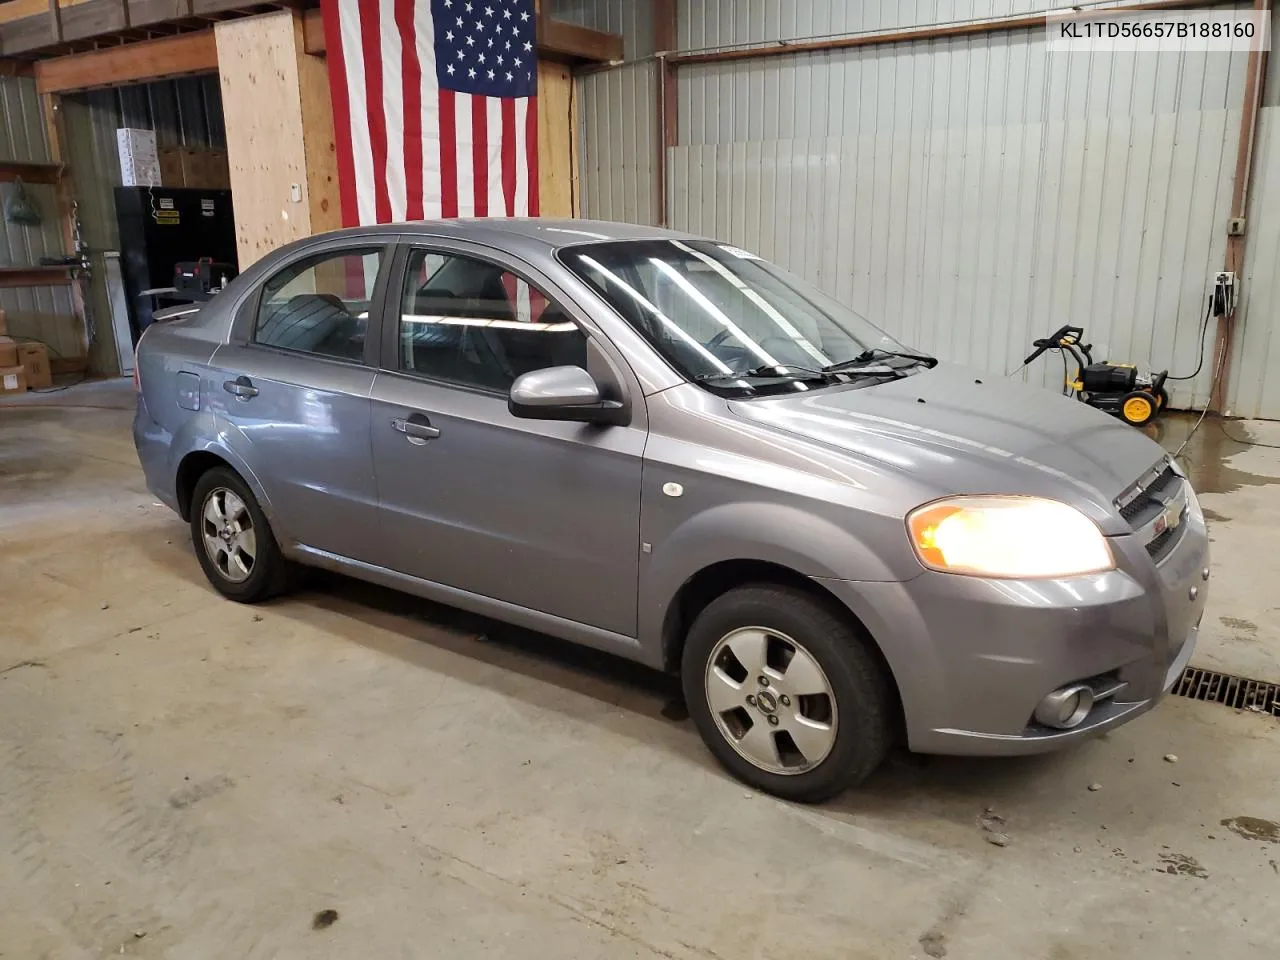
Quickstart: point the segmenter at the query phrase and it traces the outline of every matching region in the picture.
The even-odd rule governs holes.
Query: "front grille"
[[[1120,508],[1120,514],[1131,526],[1138,528],[1149,518],[1147,514],[1153,515],[1161,507],[1167,498],[1163,496],[1167,491],[1171,493],[1177,489],[1178,477],[1171,465],[1167,465],[1163,471],[1149,484],[1141,488],[1137,494]]]
[[[1171,526],[1147,543],[1145,549],[1156,564],[1160,564],[1179,542],[1186,527],[1184,510],[1176,526]]]

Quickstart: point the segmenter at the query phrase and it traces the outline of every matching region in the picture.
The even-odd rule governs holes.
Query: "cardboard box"
[[[181,162],[184,185],[190,188],[206,188],[207,171],[206,151],[184,148],[179,151]]]
[[[166,187],[182,187],[190,185],[185,180],[182,158],[182,151],[177,148],[164,148],[159,151],[158,161],[160,170],[161,184]]]
[[[230,189],[229,165],[226,152],[218,151],[209,151],[207,155],[208,171],[208,189]]]
[[[52,378],[48,348],[44,343],[24,342],[19,344],[18,350],[20,363],[24,370],[28,389],[38,390],[52,387]]]
[[[4,368],[21,365],[18,356],[18,343],[12,339],[6,336],[0,336],[0,368]]]
[[[25,393],[27,389],[24,367],[18,366],[10,366],[6,367],[0,366],[0,395],[4,395]]]
[[[131,128],[117,128],[117,143],[122,182],[122,186],[162,186],[161,174],[154,131]]]

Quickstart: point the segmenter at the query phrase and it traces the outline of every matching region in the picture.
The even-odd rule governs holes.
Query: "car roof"
[[[508,246],[537,246],[548,252],[569,246],[608,241],[659,239],[700,239],[690,234],[655,227],[616,222],[569,218],[511,218],[496,217],[429,220],[365,226],[336,231],[328,236],[370,237],[391,234],[430,237],[447,237],[472,241],[500,248]]]

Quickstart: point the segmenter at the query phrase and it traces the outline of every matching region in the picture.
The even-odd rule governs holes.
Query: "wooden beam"
[[[11,59],[0,59],[0,76],[34,77],[34,62],[27,60]]]
[[[540,57],[557,60],[596,62],[610,62],[623,59],[623,40],[621,36],[553,19],[545,15],[540,15],[537,22],[537,49]]]
[[[39,93],[57,93],[193,74],[216,72],[218,68],[217,49],[213,31],[205,30],[41,61],[36,65],[36,82]]]
[[[69,269],[65,267],[28,266],[2,266],[0,270],[0,288],[11,288],[45,286],[58,286],[69,285],[72,281]]]
[[[0,161],[0,182],[9,182],[20,177],[26,184],[36,184],[53,185],[58,183],[64,169],[61,164],[30,163],[20,162]]]
[[[46,14],[48,9],[48,0],[9,0],[0,4],[0,24],[6,23],[22,19]]]
[[[320,9],[306,10],[303,16],[303,31],[304,53],[317,56],[324,56],[326,51],[326,44],[322,17]]]
[[[623,57],[623,41],[621,36],[541,17],[538,22],[537,49],[540,58],[572,62],[609,62]],[[318,56],[326,55],[326,43],[320,9],[310,9],[305,12],[303,22],[305,53]]]
[[[659,119],[659,141],[656,151],[654,169],[657,203],[657,221],[660,226],[668,226],[668,193],[667,148],[676,146],[678,139],[678,116],[677,71],[668,54],[677,48],[677,27],[676,0],[653,0],[653,25],[655,46],[658,51],[658,64],[657,115]]]

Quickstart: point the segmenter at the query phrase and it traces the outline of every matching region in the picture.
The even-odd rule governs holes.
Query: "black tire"
[[[253,604],[267,600],[285,591],[291,583],[295,567],[281,552],[267,520],[251,490],[238,474],[226,467],[215,467],[204,473],[196,483],[191,500],[190,532],[194,550],[207,579],[223,596],[241,603]],[[241,580],[235,580],[221,569],[210,554],[205,541],[205,512],[210,496],[219,491],[229,491],[239,498],[250,518],[256,541],[256,549],[247,576]]]
[[[1169,401],[1169,395],[1163,386],[1153,388],[1153,394],[1156,398],[1157,404],[1157,413],[1162,412],[1168,407]]]
[[[865,780],[883,761],[892,743],[894,724],[893,698],[886,672],[867,646],[872,641],[852,622],[802,590],[779,585],[759,584],[736,588],[714,600],[698,615],[688,634],[682,657],[682,680],[687,706],[702,738],[721,764],[738,779],[760,790],[788,800],[810,803],[826,800]],[[744,627],[760,627],[796,641],[820,667],[832,691],[836,716],[834,742],[823,759],[800,773],[773,773],[745,758],[722,731],[707,700],[707,672],[710,659],[722,639]],[[778,732],[767,729],[777,745]]]

